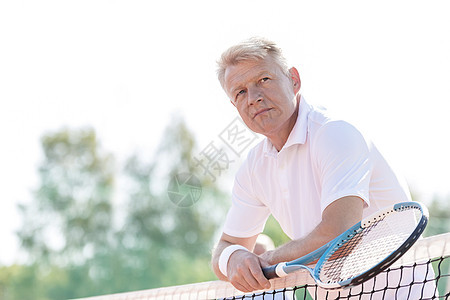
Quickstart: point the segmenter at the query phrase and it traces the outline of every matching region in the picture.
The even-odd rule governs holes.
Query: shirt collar
[[[280,153],[284,149],[296,144],[303,144],[306,142],[307,134],[307,121],[308,115],[312,108],[304,99],[301,95],[299,106],[299,110],[296,122],[285,144],[280,151]],[[264,153],[272,155],[276,155],[279,153],[276,149],[267,137],[264,142]]]

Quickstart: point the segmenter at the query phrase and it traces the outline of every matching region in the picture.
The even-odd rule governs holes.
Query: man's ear
[[[294,90],[294,93],[297,94],[300,90],[301,86],[301,82],[300,77],[298,70],[294,67],[292,67],[289,71],[290,75]]]

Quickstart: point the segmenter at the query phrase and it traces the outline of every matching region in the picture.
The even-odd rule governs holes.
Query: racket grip
[[[264,276],[268,279],[277,278],[279,277],[276,272],[277,265],[273,265],[268,267],[262,268],[262,269]]]

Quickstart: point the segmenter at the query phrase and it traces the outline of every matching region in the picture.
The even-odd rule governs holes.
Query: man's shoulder
[[[317,106],[309,105],[308,122],[308,127],[320,128],[321,127],[328,123],[333,121],[337,119],[325,108],[320,106]]]
[[[313,107],[308,115],[308,131],[310,135],[316,136],[319,134],[321,135],[325,133],[334,134],[343,134],[351,132],[360,132],[352,123],[337,116],[325,109],[326,108],[318,107]]]

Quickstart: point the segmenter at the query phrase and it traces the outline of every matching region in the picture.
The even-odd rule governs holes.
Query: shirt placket
[[[277,158],[278,173],[278,177],[280,190],[281,201],[283,202],[283,207],[284,215],[287,216],[291,217],[291,213],[289,207],[290,199],[289,182],[288,169],[289,169],[287,164],[288,160],[285,154],[287,153],[280,152]]]

